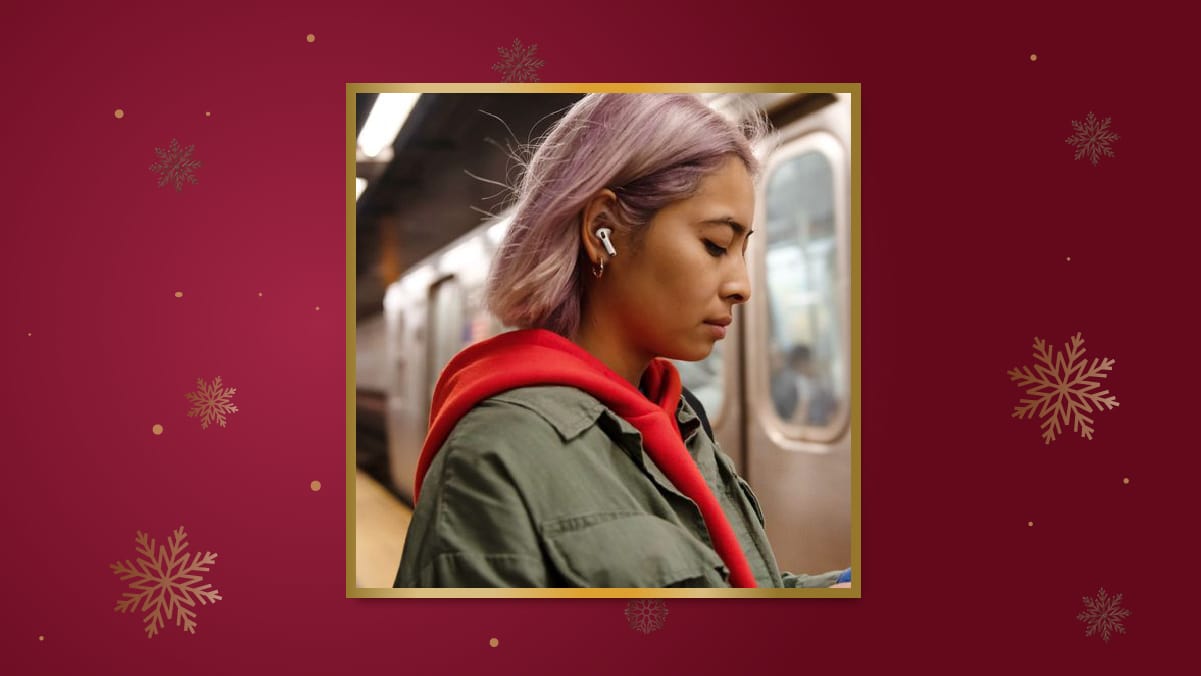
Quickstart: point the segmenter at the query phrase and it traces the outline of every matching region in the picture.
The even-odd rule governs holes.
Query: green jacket
[[[410,523],[395,587],[728,587],[728,570],[712,546],[698,507],[674,487],[643,450],[639,431],[588,394],[572,387],[540,386],[511,390],[481,402],[459,421],[430,466]],[[780,573],[764,529],[762,513],[748,484],[736,475],[732,462],[709,438],[691,407],[682,398],[676,416],[687,448],[725,512],[760,587],[825,587],[833,584],[840,571],[811,576]]]

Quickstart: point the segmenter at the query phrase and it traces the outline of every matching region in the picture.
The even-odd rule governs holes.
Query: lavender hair
[[[751,147],[767,133],[767,123],[757,114],[740,123],[730,122],[694,95],[642,94],[591,94],[578,101],[547,134],[526,167],[518,187],[513,220],[492,265],[486,288],[486,305],[505,326],[547,329],[570,339],[579,325],[587,263],[580,240],[580,220],[585,203],[604,188],[614,189],[618,197],[615,229],[624,230],[637,245],[651,219],[661,208],[694,195],[703,179],[720,168],[729,155],[740,158],[754,178],[759,168]]]

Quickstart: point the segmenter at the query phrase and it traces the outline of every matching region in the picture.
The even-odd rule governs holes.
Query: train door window
[[[847,335],[845,295],[847,280],[845,243],[837,224],[846,218],[838,199],[840,185],[835,168],[843,169],[841,147],[828,135],[814,132],[781,149],[782,159],[774,161],[766,182],[766,252],[767,330],[770,394],[775,415],[795,437],[819,439],[835,437],[844,420],[849,399],[849,367],[847,349],[843,336]]]
[[[722,341],[716,341],[712,351],[705,359],[695,362],[672,360],[680,374],[682,385],[690,390],[700,402],[711,422],[716,425],[720,415],[724,397],[722,371],[723,362]]]
[[[432,392],[443,368],[461,348],[464,342],[464,331],[469,328],[465,321],[465,306],[462,288],[456,279],[452,276],[439,281],[431,290],[430,308],[429,347],[429,387],[427,391]]]

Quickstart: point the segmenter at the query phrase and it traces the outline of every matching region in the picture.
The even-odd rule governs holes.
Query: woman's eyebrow
[[[722,217],[724,218],[708,219],[700,222],[703,224],[708,224],[727,225],[733,228],[738,235],[742,235],[743,233],[747,233],[748,229],[743,225],[736,221],[731,217]]]

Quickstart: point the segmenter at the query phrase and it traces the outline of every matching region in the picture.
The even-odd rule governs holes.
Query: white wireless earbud
[[[601,241],[607,253],[611,256],[616,256],[617,252],[610,239],[611,229],[603,226],[596,231],[596,235]]]

